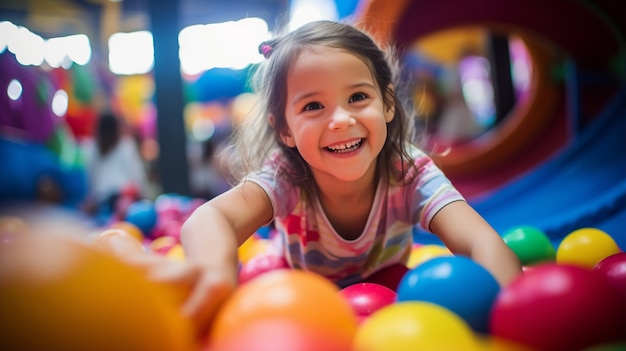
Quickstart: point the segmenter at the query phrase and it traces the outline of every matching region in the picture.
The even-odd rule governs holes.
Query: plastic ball
[[[121,222],[116,222],[110,225],[109,228],[112,229],[120,229],[126,232],[130,235],[135,238],[139,241],[143,241],[145,237],[144,236],[142,232],[137,226],[132,223],[123,221],[119,221]]]
[[[151,233],[151,238],[156,238],[164,236],[168,236],[178,238],[180,237],[180,233],[183,222],[181,219],[169,216],[159,215],[157,222]]]
[[[500,290],[500,286],[492,274],[483,267],[469,258],[461,256],[447,256],[434,258],[421,264],[407,273],[400,283],[398,290],[398,301],[424,301],[434,303],[448,309],[462,317],[476,332],[486,332],[488,328],[488,321],[492,305]]]
[[[348,302],[338,294],[339,289],[330,281],[323,277],[312,272],[297,270],[287,270],[283,269],[266,273],[237,288],[224,303],[215,316],[209,336],[209,345],[218,344],[224,339],[232,338],[250,323],[261,323],[265,320],[283,320],[298,324],[303,328],[307,328],[310,333],[322,337],[343,349],[348,350],[357,328],[357,321]]]
[[[517,278],[507,286],[502,289],[493,306],[490,324],[490,331],[492,335],[519,342],[539,350],[570,351],[608,342],[623,340],[626,327],[626,301],[599,275],[585,268],[574,265],[564,265],[551,263],[537,266]]]
[[[608,234],[600,229],[592,228],[584,228],[573,231],[562,240],[557,249],[556,262],[562,264],[575,264],[586,268],[591,269],[601,260],[613,254],[621,252],[614,239]]]
[[[8,350],[164,350],[195,350],[197,345],[191,323],[179,313],[178,303],[174,299],[175,293],[166,286],[151,284],[140,271],[117,260],[114,256],[74,239],[44,235],[17,240],[9,247],[0,247],[0,303],[2,311],[0,315],[1,340],[2,348]]]
[[[408,268],[414,268],[420,264],[432,258],[443,256],[451,256],[452,254],[450,250],[446,247],[440,245],[431,244],[427,245],[423,245],[412,248],[407,265]]]
[[[148,247],[151,251],[156,253],[165,255],[174,245],[179,244],[178,238],[167,236],[162,236],[156,238],[149,243]]]
[[[626,341],[622,341],[624,342],[614,342],[592,346],[580,351],[626,351]]]
[[[243,263],[239,273],[239,283],[243,284],[260,275],[277,269],[283,269],[290,268],[288,263],[283,256],[275,255],[258,255],[248,260],[244,265]]]
[[[266,253],[270,245],[270,240],[257,237],[253,235],[246,240],[238,249],[239,261],[244,264],[253,257],[262,254]]]
[[[95,248],[102,250],[120,257],[124,257],[126,256],[144,252],[143,246],[141,242],[127,232],[121,229],[111,228],[113,229],[107,229],[98,234],[94,239],[92,243]]]
[[[346,287],[340,290],[340,294],[345,298],[346,298],[359,320],[362,321],[378,310],[395,302],[397,295],[395,291],[383,285],[372,283],[358,283]]]
[[[390,351],[439,350],[462,350],[469,351],[478,349],[478,340],[470,327],[457,315],[445,308],[428,302],[406,301],[386,306],[377,311],[361,324],[354,338],[353,351]]]
[[[362,282],[379,284],[389,288],[395,292],[397,289],[400,282],[409,269],[403,264],[393,264],[393,265],[385,267],[375,272],[371,275],[364,279]]]
[[[177,243],[172,246],[165,254],[165,256],[171,259],[181,261],[185,261],[186,257],[184,249],[181,244]]]
[[[487,334],[482,334],[478,336],[479,342],[479,350],[482,351],[539,351],[529,346],[518,342],[517,342],[491,335]]]
[[[626,296],[626,252],[620,252],[607,257],[603,259],[594,266],[593,271],[603,276],[608,282],[611,285],[624,296]]]
[[[520,226],[509,230],[502,236],[504,241],[509,247],[518,257],[522,266],[528,266],[548,262],[554,262],[556,259],[556,251],[550,240],[544,232],[537,228],[530,226]]]
[[[323,351],[347,351],[345,343],[336,341],[312,330],[303,324],[292,321],[288,319],[272,318],[252,322],[241,326],[235,334],[228,337],[216,340],[207,351]]]
[[[151,201],[145,200],[130,203],[126,211],[124,220],[133,224],[140,229],[144,236],[150,237],[151,233],[157,222],[157,213],[154,205]]]

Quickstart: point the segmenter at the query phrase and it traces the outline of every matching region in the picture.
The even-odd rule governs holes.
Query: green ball
[[[509,229],[503,236],[504,241],[518,257],[522,266],[530,266],[546,262],[556,262],[556,251],[550,240],[544,232],[537,228],[530,226],[519,226]]]
[[[616,343],[611,343],[598,345],[587,348],[581,351],[626,351],[626,342],[614,342]]]

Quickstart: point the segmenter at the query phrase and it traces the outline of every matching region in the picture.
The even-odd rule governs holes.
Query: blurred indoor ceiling
[[[84,33],[88,35],[92,41],[102,43],[114,32],[129,32],[150,29],[150,18],[149,13],[151,4],[158,9],[161,2],[179,1],[179,25],[181,29],[189,25],[221,22],[249,17],[261,17],[271,26],[275,24],[277,16],[283,15],[288,7],[289,0],[116,0],[0,0],[0,21],[8,20],[15,24],[26,27],[33,32],[47,38]]]

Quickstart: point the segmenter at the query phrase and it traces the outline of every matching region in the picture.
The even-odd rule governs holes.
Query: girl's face
[[[285,112],[288,130],[282,135],[283,142],[290,147],[296,147],[304,159],[310,166],[316,181],[342,181],[349,182],[363,179],[367,176],[373,178],[377,156],[381,151],[387,136],[386,124],[393,119],[395,109],[384,106],[380,90],[368,66],[358,57],[344,50],[325,47],[305,48],[295,59],[288,73],[287,82],[287,97]]]

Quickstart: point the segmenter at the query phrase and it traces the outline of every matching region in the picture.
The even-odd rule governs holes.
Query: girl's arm
[[[198,276],[187,300],[182,307],[183,313],[192,318],[201,330],[205,330],[211,318],[219,306],[234,289],[237,283],[238,271],[238,258],[237,253],[238,247],[260,227],[269,222],[273,214],[271,203],[265,192],[257,184],[250,182],[245,182],[207,202],[194,211],[181,228],[181,242],[185,250],[186,261],[198,268]]]
[[[471,206],[464,201],[457,201],[447,205],[438,212],[431,221],[430,226],[431,231],[438,236],[453,253],[468,256],[486,268],[494,276],[501,286],[506,286],[521,273],[521,266],[518,258],[515,254],[506,244],[501,237]]]

